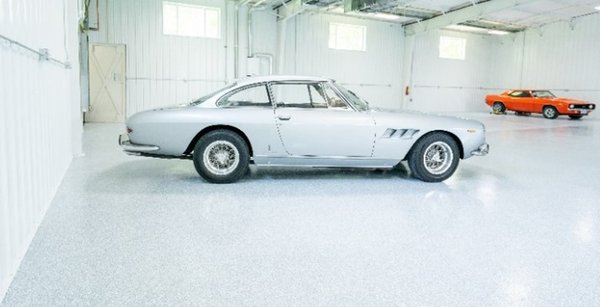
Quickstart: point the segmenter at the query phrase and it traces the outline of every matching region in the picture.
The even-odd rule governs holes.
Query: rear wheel
[[[198,140],[194,148],[193,157],[194,165],[198,173],[206,180],[213,183],[231,183],[239,180],[247,172],[249,163],[249,153],[248,146],[244,140],[236,133],[228,130],[216,130],[208,133]]]
[[[582,118],[582,115],[569,115],[570,118],[574,120],[578,120]]]
[[[559,114],[555,107],[551,106],[545,106],[543,109],[543,116],[548,119],[553,119],[557,118]]]
[[[439,132],[435,132],[421,138],[412,148],[408,156],[408,164],[412,174],[416,178],[428,182],[440,182],[452,176],[458,166],[460,153],[458,145],[454,139],[448,134]]]
[[[501,102],[495,102],[492,107],[493,112],[496,114],[502,113],[506,111],[506,109],[505,105]]]

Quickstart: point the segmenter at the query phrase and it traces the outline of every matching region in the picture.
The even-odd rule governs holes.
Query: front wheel
[[[439,132],[435,132],[423,137],[414,144],[408,156],[408,164],[412,174],[417,179],[428,182],[440,182],[450,177],[455,171],[458,165],[460,152],[457,142],[448,134]]]
[[[193,154],[193,159],[194,165],[198,173],[206,180],[213,183],[231,183],[237,181],[247,172],[249,163],[249,151],[248,146],[244,140],[237,133],[227,130],[217,130],[209,132],[205,135],[196,143]]]
[[[545,106],[543,109],[543,116],[548,119],[553,119],[557,118],[559,114],[555,107],[551,106]]]
[[[569,115],[570,118],[574,120],[578,120],[582,118],[582,115]]]

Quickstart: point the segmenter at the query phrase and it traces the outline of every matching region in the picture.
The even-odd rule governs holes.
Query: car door
[[[530,92],[525,90],[518,90],[511,92],[509,95],[509,100],[510,102],[508,108],[515,111],[524,112],[528,112],[531,96]]]
[[[328,157],[371,157],[374,145],[375,129],[375,121],[369,113],[355,111],[341,96],[338,92],[325,82],[278,82],[270,84],[272,98],[275,103],[275,114],[277,126],[284,147],[289,156]]]

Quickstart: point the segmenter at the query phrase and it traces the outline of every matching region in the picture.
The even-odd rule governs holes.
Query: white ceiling
[[[563,21],[569,21],[577,17],[600,13],[595,7],[600,7],[600,0],[535,0],[506,9],[496,11],[479,16],[461,24],[493,29],[512,31],[519,31],[528,28],[537,27],[552,23]],[[514,1],[512,0],[418,0],[414,1],[392,0],[363,0],[364,7],[357,11],[348,12],[344,14],[359,15],[369,18],[377,18],[376,13],[390,13],[398,16],[394,21],[386,17],[385,21],[408,24],[437,17],[449,12],[460,10],[472,6],[483,5],[487,2]],[[343,14],[343,0],[304,0],[303,3],[309,3],[313,9]],[[251,0],[250,3],[261,3],[276,8],[290,0]]]

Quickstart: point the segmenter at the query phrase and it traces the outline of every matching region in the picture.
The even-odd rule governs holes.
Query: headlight
[[[595,107],[595,105],[591,104],[589,105],[589,109],[594,109]]]
[[[575,107],[572,103],[570,106],[569,104],[569,108],[572,109]]]

